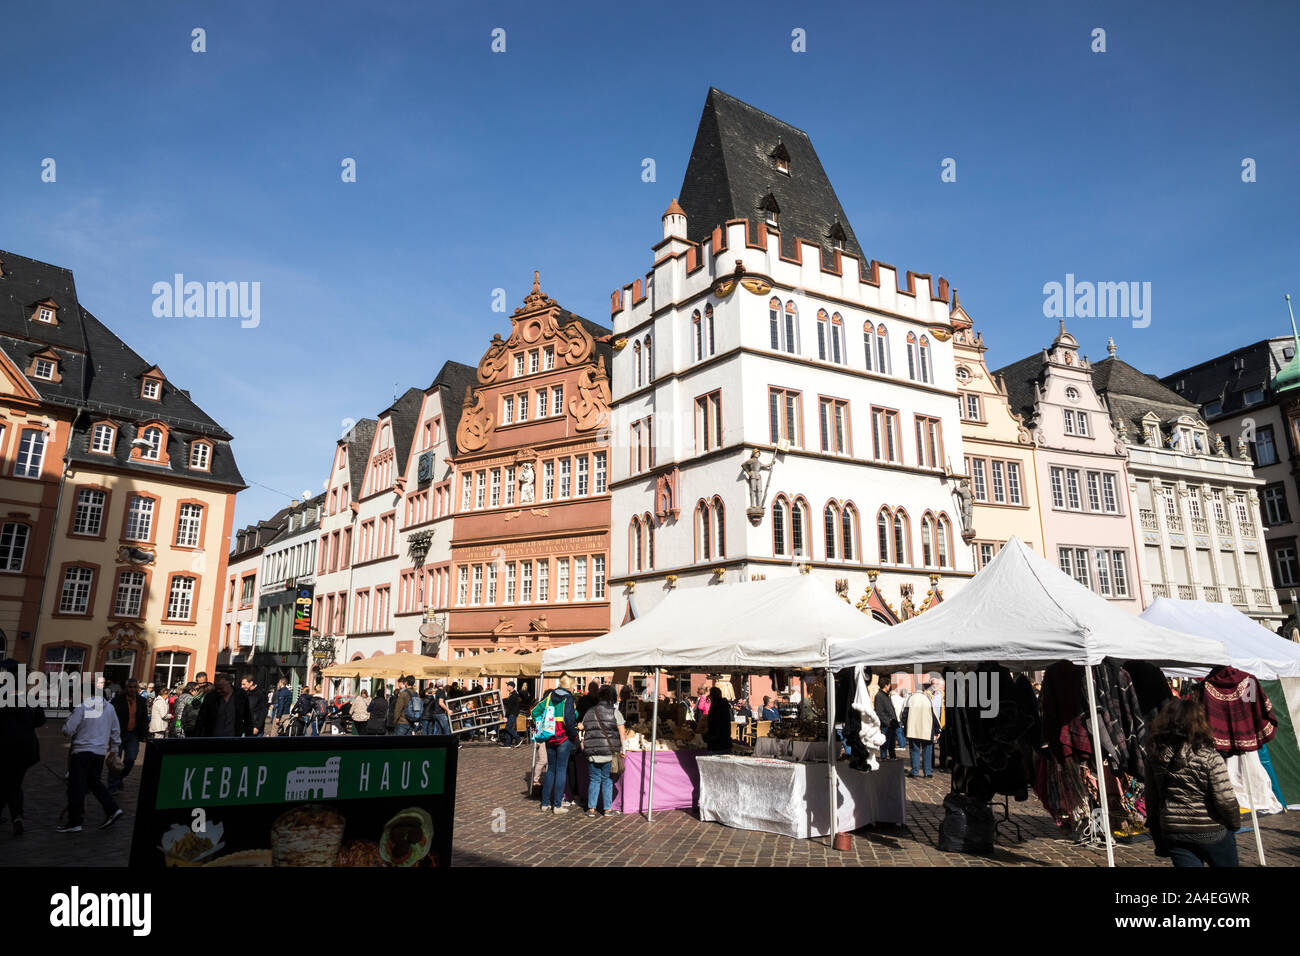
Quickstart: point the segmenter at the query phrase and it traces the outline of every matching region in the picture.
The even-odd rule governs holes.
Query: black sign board
[[[296,588],[295,604],[292,633],[296,637],[310,636],[312,624],[314,586],[307,585]]]
[[[449,736],[369,737],[331,736],[324,737],[169,739],[148,741],[130,857],[130,867],[156,868],[167,866],[243,867],[278,866],[448,866],[450,861],[456,780],[457,739]]]

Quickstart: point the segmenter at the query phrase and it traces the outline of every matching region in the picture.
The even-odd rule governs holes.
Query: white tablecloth
[[[764,737],[756,740],[753,752],[753,757],[779,757],[792,758],[797,761],[815,761],[826,762],[826,741],[805,741]]]
[[[754,758],[715,756],[698,758],[700,778],[699,811],[701,820],[719,822],[732,827],[784,834],[798,838],[827,835],[831,829],[827,764],[809,764]],[[844,762],[838,763],[838,830],[844,833],[875,822],[904,823],[906,802],[902,760],[883,762],[880,770],[866,773],[852,770]]]

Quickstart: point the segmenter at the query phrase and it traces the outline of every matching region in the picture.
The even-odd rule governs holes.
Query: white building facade
[[[686,211],[674,201],[663,218],[663,240],[654,248],[654,267],[646,277],[616,292],[612,304],[615,346],[611,443],[613,620],[644,612],[673,587],[806,573],[825,577],[847,599],[889,621],[908,616],[936,598],[931,588],[954,586],[972,573],[971,549],[963,545],[957,474],[963,459],[946,281],[935,295],[928,276],[908,273],[901,284],[893,268],[873,261],[860,267],[838,204],[811,217],[831,220],[828,245],[781,238],[782,213],[769,207],[760,220],[720,221],[704,241],[693,241]],[[725,129],[729,113],[765,141],[720,147],[773,150],[775,175],[813,179],[818,190],[792,183],[783,209],[829,188],[805,134],[712,90],[700,134],[714,109]],[[698,136],[683,195],[689,193],[702,142]]]

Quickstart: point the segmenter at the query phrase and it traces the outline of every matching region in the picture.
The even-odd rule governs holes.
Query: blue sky
[[[239,496],[237,526],[267,515],[304,489],[319,490],[343,419],[374,415],[408,386],[425,387],[446,358],[475,363],[507,318],[491,311],[492,289],[504,286],[513,309],[540,268],[545,291],[572,310],[607,323],[609,292],[645,272],[667,202],[677,194],[707,90],[712,84],[808,131],[866,253],[900,268],[949,277],[987,340],[991,366],[1008,363],[1051,341],[1056,321],[1043,317],[1043,285],[1072,273],[1082,280],[1151,282],[1151,326],[1137,330],[1125,319],[1075,319],[1072,328],[1095,359],[1113,334],[1123,359],[1163,374],[1288,328],[1283,292],[1300,293],[1296,225],[1300,202],[1300,67],[1294,54],[1300,8],[1290,3],[1184,3],[1158,10],[1111,2],[747,4],[728,10],[681,4],[118,2],[8,3],[0,39],[6,69],[6,133],[0,146],[0,246],[74,269],[82,301],[228,429],[250,489]],[[261,282],[261,326],[244,330],[235,319],[155,319],[151,287],[179,272],[192,279]],[[357,183],[340,181],[342,158],[357,159]],[[57,182],[40,181],[43,158],[57,160]],[[207,53],[191,52],[193,28],[206,29]],[[957,182],[940,182],[940,163],[956,159]],[[1257,183],[1241,182],[1243,158],[1257,161]],[[506,53],[490,52],[492,29],[506,30]],[[657,181],[641,181],[644,157],[656,159]],[[806,30],[806,53],[791,51],[793,29]],[[1090,51],[1096,27],[1106,30],[1106,53]]]

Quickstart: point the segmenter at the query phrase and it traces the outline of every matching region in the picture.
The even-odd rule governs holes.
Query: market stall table
[[[708,750],[660,750],[655,753],[654,810],[681,809],[693,809],[698,803],[700,788],[700,778],[696,760]],[[623,754],[624,766],[623,773],[615,780],[613,808],[621,813],[641,813],[650,809],[649,794],[649,751],[630,751]]]
[[[824,740],[815,741],[784,739],[767,737],[756,739],[752,756],[759,758],[785,758],[803,762],[826,762],[827,744]]]
[[[726,756],[705,756],[698,758],[700,820],[719,822],[732,827],[777,833],[802,839],[829,834],[831,817],[826,765],[761,758]],[[904,761],[883,761],[878,771],[858,772],[843,765],[838,768],[838,830],[844,833],[872,823],[905,823]]]

